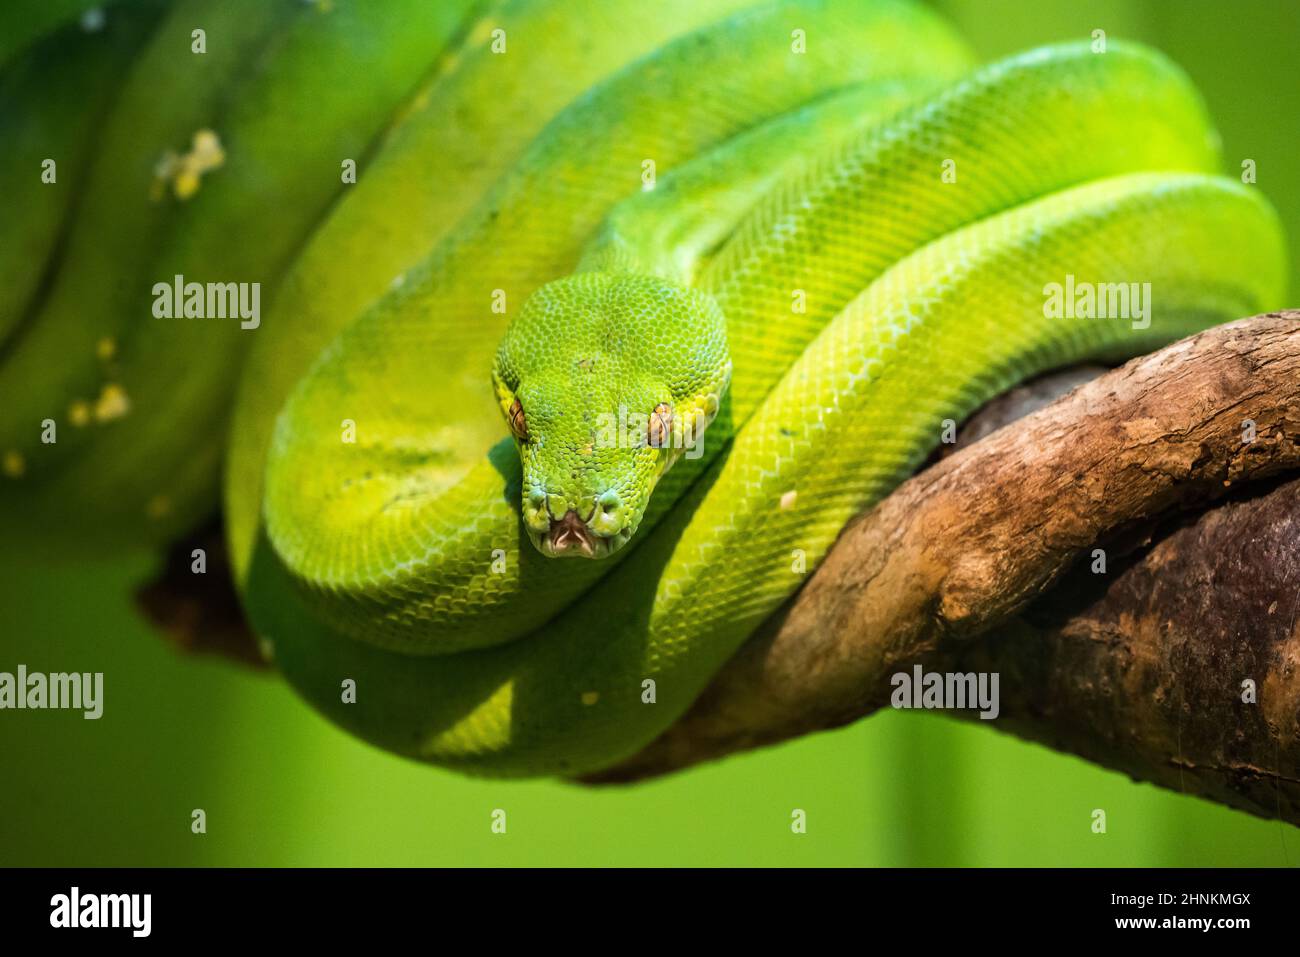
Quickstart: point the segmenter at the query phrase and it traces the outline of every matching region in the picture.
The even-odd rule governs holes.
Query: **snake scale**
[[[276,292],[261,329],[215,350],[199,385],[177,386],[173,369],[206,348],[193,332],[146,343],[148,320],[111,320],[143,383],[155,374],[188,398],[141,441],[108,457],[93,444],[63,450],[45,467],[30,440],[40,401],[5,409],[0,445],[24,456],[22,511],[39,516],[40,497],[106,471],[123,496],[129,479],[156,496],[160,468],[144,461],[178,432],[221,439],[176,438],[194,472],[170,530],[195,517],[224,454],[224,507],[235,575],[250,619],[282,674],[328,718],[385,749],[475,775],[581,775],[640,749],[684,711],[743,640],[801,585],[850,519],[890,492],[940,441],[945,428],[1018,380],[1084,359],[1122,360],[1213,324],[1278,306],[1285,295],[1284,241],[1275,213],[1253,188],[1218,175],[1217,139],[1196,90],[1168,59],[1133,43],[1064,42],[976,68],[958,37],[932,12],[904,0],[511,1],[449,5],[434,24],[448,44],[435,59],[408,44],[408,69],[344,98],[318,136],[339,136],[386,104],[396,121],[372,133],[363,176],[341,196],[301,193],[295,243],[252,240],[253,250],[221,251],[228,272],[264,270]],[[1045,289],[1074,282],[1151,290],[1142,315],[1061,319],[1045,308]],[[49,405],[66,399],[70,375],[40,383],[20,362],[54,318],[42,315],[0,344],[0,380]],[[181,236],[199,245],[241,212],[198,214]],[[247,42],[274,50],[287,26],[266,11]],[[82,285],[55,285],[43,308],[70,308]]]

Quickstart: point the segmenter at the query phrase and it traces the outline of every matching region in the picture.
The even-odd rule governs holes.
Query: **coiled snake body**
[[[1130,44],[1065,43],[973,70],[960,42],[930,13],[898,1],[677,3],[681,29],[649,41],[616,29],[592,35],[590,54],[609,70],[550,119],[475,203],[444,182],[450,219],[434,249],[361,313],[313,324],[313,307],[283,298],[254,342],[232,428],[225,500],[236,567],[253,622],[289,681],[333,720],[387,749],[478,774],[573,775],[608,765],[640,748],[681,714],[740,643],[799,586],[850,519],[889,492],[940,440],[945,428],[1009,385],[1052,366],[1138,354],[1209,325],[1278,305],[1284,293],[1283,243],[1275,214],[1251,187],[1217,176],[1216,139],[1195,90],[1163,56]],[[432,90],[436,107],[491,129],[494,110],[472,79],[487,61],[467,59]],[[1065,318],[1044,307],[1051,286],[1094,287],[1114,306],[1119,288],[1135,291],[1122,316]],[[545,40],[518,28],[493,70],[523,69],[510,59],[547,56]],[[519,4],[521,25],[554,13],[552,4]],[[604,4],[606,24],[635,2]]]

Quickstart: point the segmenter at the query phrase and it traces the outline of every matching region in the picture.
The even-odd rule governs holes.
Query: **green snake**
[[[294,253],[263,326],[251,336],[226,440],[224,504],[236,580],[269,656],[301,694],[334,721],[381,748],[475,774],[570,776],[609,766],[648,743],[684,711],[738,646],[801,585],[847,523],[903,480],[963,417],[1008,386],[1051,367],[1136,355],[1207,326],[1278,305],[1285,295],[1284,241],[1274,212],[1252,187],[1218,176],[1217,140],[1195,89],[1164,56],[1130,43],[1065,42],[975,69],[958,38],[931,12],[900,0],[767,0],[566,3],[514,0],[472,15],[375,153],[372,166]],[[1046,289],[1066,282],[1150,292],[1119,316],[1062,318],[1045,308]]]

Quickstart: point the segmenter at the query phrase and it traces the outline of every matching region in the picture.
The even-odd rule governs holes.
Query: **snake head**
[[[682,455],[700,456],[703,431],[716,415],[732,371],[720,307],[706,294],[658,278],[587,271],[538,288],[507,331],[496,356],[492,377],[501,410],[518,446],[522,464],[522,518],[530,539],[545,556],[605,558],[624,546],[634,536],[657,482]]]

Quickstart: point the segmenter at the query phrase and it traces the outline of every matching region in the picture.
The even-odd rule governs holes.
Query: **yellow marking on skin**
[[[401,107],[394,116],[393,127],[398,126],[410,119],[414,115],[422,112],[427,109],[431,101],[433,82],[429,82],[421,89],[411,101]],[[435,79],[449,74],[460,59],[458,54],[451,54],[439,67]]]
[[[476,46],[485,42],[491,37],[492,31],[496,28],[494,22],[488,19],[481,19],[473,28],[467,41],[467,46]]]
[[[479,705],[457,722],[446,729],[432,734],[420,744],[419,753],[427,757],[456,757],[480,755],[501,747],[510,741],[512,732],[511,717],[513,710],[514,679],[508,679],[483,700]]]
[[[166,191],[167,184],[171,182],[175,174],[179,159],[176,153],[170,150],[166,150],[154,166],[154,179],[150,188],[150,199],[154,202],[161,200]]]
[[[792,489],[782,494],[780,501],[780,509],[784,511],[793,508],[795,504],[797,496],[797,490]]]
[[[599,699],[599,692],[595,691],[586,691],[581,696],[581,700],[584,705],[589,706],[595,705]]]
[[[26,464],[23,455],[19,452],[15,450],[9,450],[4,454],[2,462],[0,462],[0,468],[5,476],[12,478],[20,478],[25,472]]]
[[[156,495],[148,501],[145,508],[147,516],[152,519],[157,520],[164,518],[170,513],[172,505],[169,498],[164,495]]]
[[[224,165],[225,152],[215,131],[204,128],[194,134],[191,150],[187,153],[179,156],[171,150],[165,151],[155,168],[155,179],[150,195],[155,201],[161,199],[169,183],[176,198],[183,201],[189,199],[198,191],[203,175]]]
[[[200,184],[200,177],[190,168],[182,167],[173,180],[173,188],[175,196],[181,200],[187,200],[197,192]]]
[[[120,385],[110,383],[105,385],[95,404],[93,412],[96,421],[102,423],[118,419],[126,415],[131,410],[130,402],[125,391]]]
[[[68,414],[72,425],[79,428],[83,427],[89,424],[91,420],[91,411],[88,403],[81,400],[76,400],[69,404]]]
[[[431,98],[429,89],[426,85],[417,95],[406,108],[400,111],[398,122],[403,121],[415,113],[422,112],[429,104]]]
[[[218,136],[215,132],[209,129],[202,129],[195,133],[192,143],[192,150],[189,156],[200,168],[200,172],[217,168],[224,163],[225,155]]]
[[[96,353],[99,359],[106,362],[111,360],[115,356],[116,346],[115,340],[111,337],[103,337],[97,342],[96,349]]]

